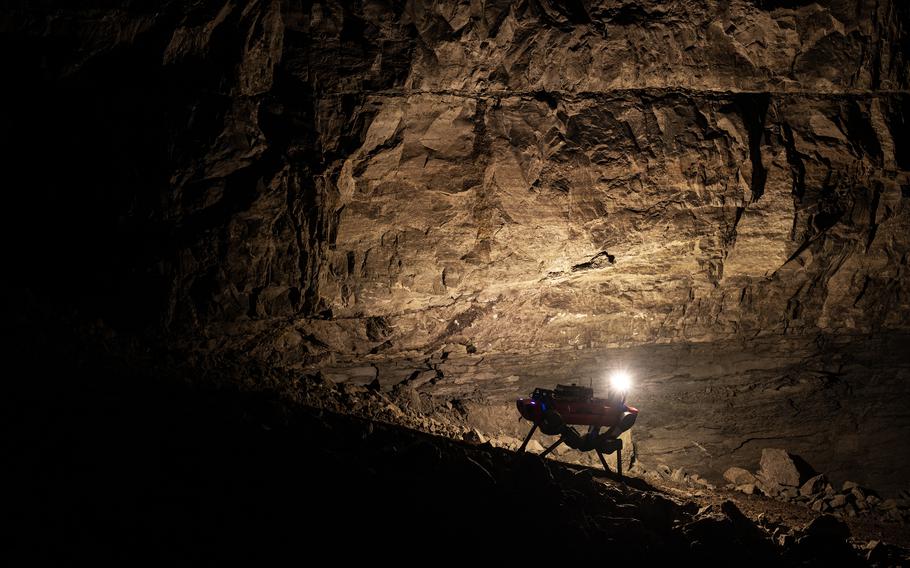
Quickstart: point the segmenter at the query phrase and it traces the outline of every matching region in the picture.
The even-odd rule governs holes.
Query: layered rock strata
[[[40,211],[43,229],[34,231],[28,218],[11,223],[10,238],[38,234],[13,254],[28,293],[37,303],[177,352],[188,366],[208,370],[226,361],[255,362],[283,371],[321,371],[344,380],[396,382],[445,352],[490,362],[535,353],[535,359],[441,375],[483,390],[477,373],[520,378],[495,396],[513,396],[546,371],[549,384],[571,378],[573,355],[667,343],[707,354],[719,367],[667,384],[659,399],[689,380],[712,392],[711,429],[720,440],[796,435],[761,411],[741,429],[736,389],[758,389],[777,401],[808,360],[818,384],[789,423],[808,436],[853,411],[859,392],[876,391],[869,412],[845,422],[838,447],[865,453],[866,427],[883,432],[868,455],[907,465],[906,449],[890,425],[906,428],[905,392],[906,358],[872,370],[835,368],[820,360],[814,339],[875,334],[887,346],[910,327],[907,262],[910,245],[910,160],[908,120],[908,7],[900,2],[589,2],[273,2],[126,2],[112,8],[11,6],[0,20],[5,65],[20,81],[4,114],[11,135],[3,151],[29,178],[12,197],[11,211]],[[703,438],[681,400],[647,408],[652,450]],[[795,374],[759,371],[767,361],[762,350]],[[724,346],[742,344],[741,365]],[[786,355],[792,339],[802,359]],[[770,342],[753,351],[751,337]],[[824,385],[856,384],[853,392]]]

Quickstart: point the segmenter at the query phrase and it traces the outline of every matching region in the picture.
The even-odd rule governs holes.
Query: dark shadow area
[[[670,558],[709,565],[822,564],[829,561],[825,538],[810,549],[780,548],[729,501],[717,510],[701,510],[693,503],[673,499],[637,479],[624,486],[602,481],[597,470],[542,460],[536,456],[451,440],[384,423],[299,406],[273,393],[207,388],[153,371],[127,367],[100,353],[80,352],[77,363],[59,348],[56,357],[39,358],[24,341],[20,355],[33,361],[29,384],[10,395],[4,414],[12,440],[7,456],[17,492],[9,512],[16,521],[18,545],[30,563],[153,561],[171,563],[258,562],[281,558],[304,560],[328,553],[338,561],[391,557],[412,560],[443,557],[458,561],[501,559],[530,556],[536,559],[640,561],[657,562]],[[841,537],[837,560],[854,555]]]

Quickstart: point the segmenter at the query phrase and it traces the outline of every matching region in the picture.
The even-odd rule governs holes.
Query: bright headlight
[[[627,392],[631,387],[632,382],[630,374],[626,371],[622,370],[618,370],[610,373],[610,384],[612,390],[620,392]]]

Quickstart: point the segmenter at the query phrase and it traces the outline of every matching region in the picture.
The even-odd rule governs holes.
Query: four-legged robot
[[[622,479],[622,441],[619,436],[634,425],[639,410],[625,404],[625,395],[620,393],[608,398],[595,398],[592,388],[570,385],[557,385],[554,390],[536,388],[530,398],[518,398],[517,407],[522,417],[532,422],[532,427],[518,451],[523,452],[538,427],[544,434],[560,437],[541,454],[543,458],[563,443],[574,449],[585,451],[595,450],[605,470],[611,473],[603,454],[616,453],[616,474]],[[587,425],[588,432],[581,434],[571,425]],[[606,428],[606,432],[600,433],[601,428]]]

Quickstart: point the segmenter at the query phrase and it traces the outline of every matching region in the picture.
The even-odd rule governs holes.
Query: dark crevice
[[[857,307],[858,303],[862,300],[870,284],[871,279],[867,274],[864,278],[862,287],[860,291],[857,295],[853,303],[853,307]]]
[[[595,255],[588,261],[574,265],[571,270],[573,272],[577,272],[602,268],[615,264],[615,256],[610,254],[606,251],[602,251]]]
[[[752,202],[758,201],[764,193],[767,176],[767,171],[762,161],[761,146],[764,135],[766,117],[770,99],[770,93],[757,93],[755,94],[743,94],[737,95],[736,99],[742,118],[743,122],[747,129],[749,142],[749,153],[752,169],[750,187],[752,195]]]
[[[873,191],[873,197],[870,205],[869,220],[869,228],[866,243],[866,252],[868,252],[876,236],[878,226],[877,215],[881,197],[881,189],[876,187]]]
[[[785,148],[787,160],[790,166],[793,183],[792,188],[792,192],[795,198],[801,201],[805,194],[805,177],[806,173],[802,155],[796,148],[793,133],[791,127],[785,123],[781,124],[784,137]]]
[[[487,132],[486,117],[488,102],[485,100],[478,100],[476,103],[475,112],[472,118],[474,139],[472,149],[471,156],[485,163],[489,157],[492,142]]]
[[[883,153],[878,136],[871,122],[869,115],[862,110],[856,100],[847,101],[846,133],[849,141],[858,157],[867,156],[873,160],[877,165],[882,166]]]
[[[259,297],[265,286],[259,286],[254,288],[249,295],[249,306],[247,314],[250,318],[254,318],[258,317],[258,309]]]
[[[555,109],[558,105],[558,98],[554,93],[542,90],[533,92],[533,98],[538,101],[545,102],[550,109]]]

